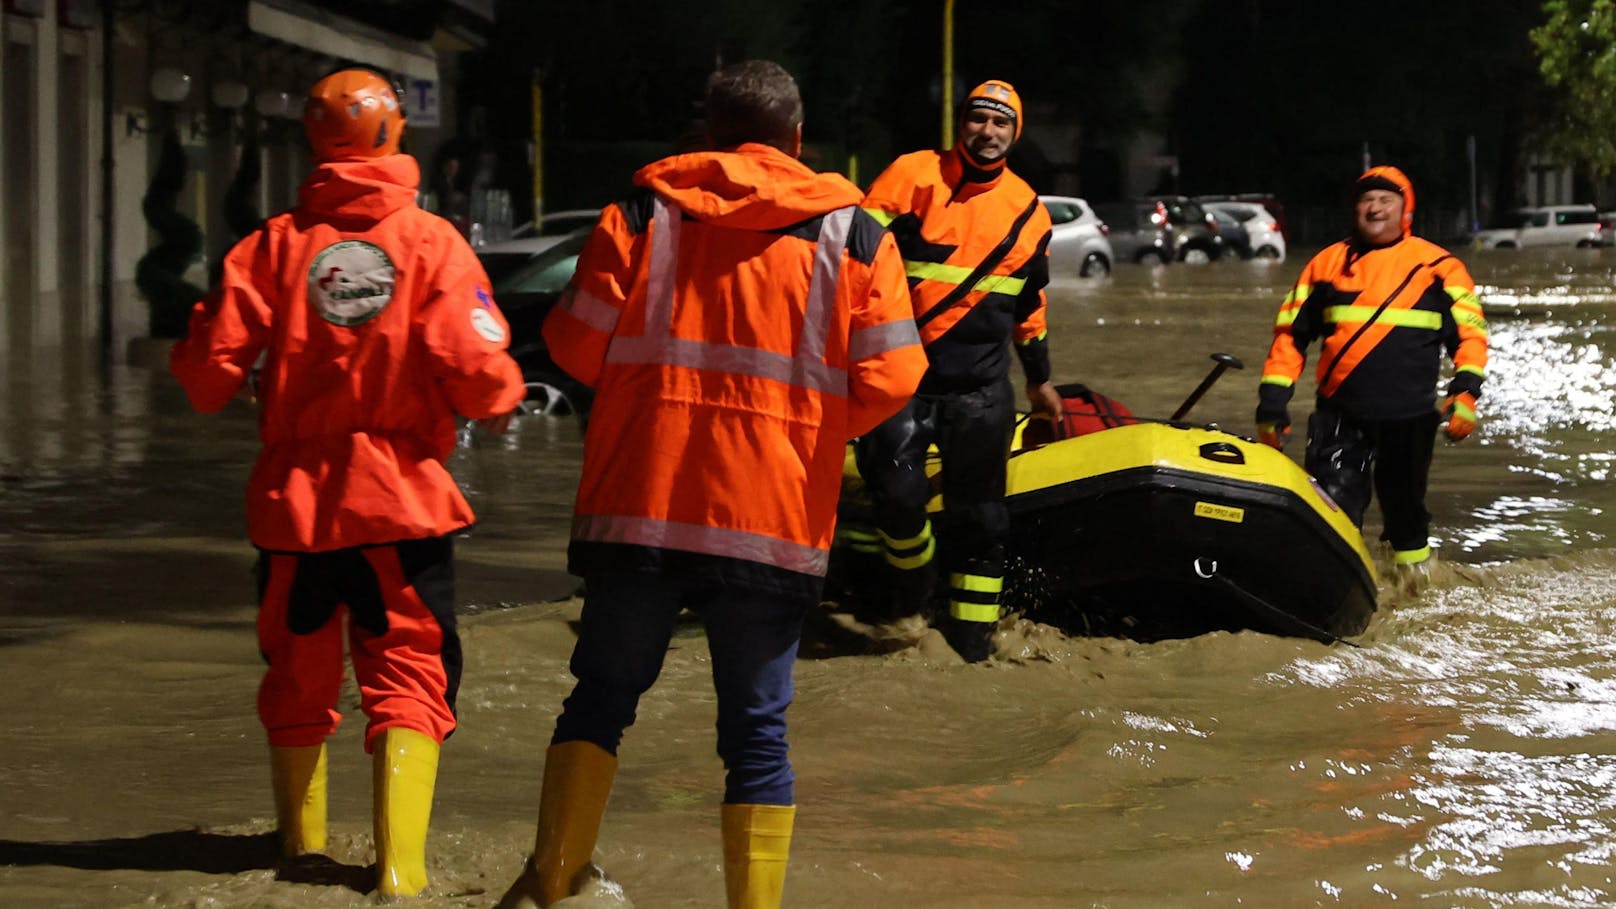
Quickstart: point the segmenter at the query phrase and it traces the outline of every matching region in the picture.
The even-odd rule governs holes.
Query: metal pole
[[[1470,183],[1470,220],[1472,233],[1479,231],[1479,216],[1477,186],[1477,146],[1474,134],[1467,136],[1466,145]]]
[[[945,0],[943,26],[943,57],[941,95],[941,119],[942,131],[941,148],[948,149],[952,147],[954,136],[953,112],[954,108],[953,89],[954,76],[953,41],[954,28],[953,19],[955,0]]]
[[[100,205],[101,212],[100,237],[101,253],[98,310],[98,336],[101,371],[104,379],[109,375],[115,356],[113,307],[114,303],[113,283],[114,277],[115,200],[113,142],[113,97],[115,89],[114,54],[115,0],[101,0],[102,123],[101,130],[102,179]]]
[[[532,222],[535,233],[537,235],[543,211],[543,151],[542,128],[542,74],[535,69],[532,83],[531,100],[533,173],[532,188],[533,207]]]

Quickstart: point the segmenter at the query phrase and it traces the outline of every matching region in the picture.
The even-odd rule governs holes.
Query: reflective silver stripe
[[[921,344],[921,339],[912,319],[902,320],[859,329],[852,333],[849,343],[849,358],[854,362],[902,347]]]
[[[613,335],[605,358],[612,363],[658,364],[719,371],[769,379],[843,397],[847,396],[847,370],[824,363],[825,347],[835,309],[836,287],[845,245],[856,208],[849,206],[826,214],[822,219],[813,262],[798,349],[794,356],[738,345],[678,338],[673,335],[673,312],[680,211],[660,196],[654,200],[644,336]]]
[[[673,313],[673,299],[676,274],[678,242],[682,212],[670,205],[660,196],[655,196],[651,226],[651,243],[647,290],[645,332],[648,337],[671,337]]]
[[[808,297],[804,311],[804,318],[797,356],[823,362],[830,317],[834,307],[837,280],[854,210],[849,207],[831,212],[823,217],[816,247]]]
[[[560,305],[577,319],[590,327],[602,332],[609,333],[615,329],[621,312],[616,308],[585,291],[581,291],[574,285],[569,284],[563,295]]]
[[[818,361],[753,348],[676,338],[632,337],[618,336],[613,339],[608,359],[621,363],[651,363],[710,370],[774,380],[821,392],[845,396],[848,380],[846,371]]]
[[[582,540],[658,547],[752,561],[814,576],[824,576],[828,566],[829,551],[760,534],[738,530],[642,517],[579,514],[573,520],[573,538]]]

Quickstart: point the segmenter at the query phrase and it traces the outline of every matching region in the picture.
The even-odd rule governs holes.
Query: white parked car
[[[1600,218],[1594,205],[1587,204],[1544,206],[1518,209],[1508,220],[1513,226],[1477,232],[1472,239],[1473,247],[1480,249],[1507,249],[1548,246],[1594,247],[1602,244]]]
[[[1086,278],[1106,278],[1110,273],[1114,257],[1108,237],[1109,231],[1106,225],[1095,213],[1090,205],[1083,198],[1045,195],[1039,197],[1048,211],[1052,224],[1051,236],[1048,248],[1051,278],[1078,276]]]
[[[1275,216],[1259,203],[1234,201],[1224,202],[1208,202],[1202,203],[1205,208],[1226,213],[1242,223],[1248,234],[1252,258],[1282,262],[1287,254],[1286,240]]]

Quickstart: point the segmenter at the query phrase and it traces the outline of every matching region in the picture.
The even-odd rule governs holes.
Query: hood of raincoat
[[[841,175],[817,173],[791,156],[769,145],[746,143],[724,151],[688,153],[665,158],[644,167],[634,175],[634,182],[659,194],[693,218],[715,226],[764,231],[780,229],[862,201],[862,193]]]
[[[1382,189],[1398,193],[1404,198],[1404,208],[1402,223],[1402,234],[1405,238],[1410,235],[1415,204],[1415,196],[1410,179],[1397,167],[1388,165],[1372,167],[1362,174],[1354,183],[1354,198],[1371,189]]]
[[[299,189],[299,209],[324,217],[375,222],[414,202],[420,179],[419,165],[411,155],[397,154],[377,158],[327,162],[319,164]]]

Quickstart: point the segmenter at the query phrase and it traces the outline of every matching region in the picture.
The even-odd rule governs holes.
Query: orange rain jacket
[[[448,222],[415,206],[419,167],[409,155],[321,164],[301,187],[298,207],[271,219],[228,252],[220,285],[191,314],[188,334],[171,352],[170,367],[199,411],[216,412],[240,390],[261,354],[265,355],[256,387],[262,448],[250,478],[247,501],[250,539],[262,549],[290,552],[322,551],[442,535],[469,524],[475,517],[444,464],[456,442],[455,413],[477,419],[511,411],[525,395],[520,369],[506,352],[508,329],[489,292],[488,281],[472,250]]]
[[[862,207],[894,233],[906,267],[916,319],[931,365],[919,391],[929,394],[963,393],[980,389],[1008,376],[1008,348],[1013,337],[1028,383],[1038,384],[1050,379],[1044,288],[1048,281],[1047,247],[1052,226],[1047,212],[1029,185],[1004,166],[988,173],[970,165],[959,146],[947,151],[923,151],[901,156],[878,177],[868,191]]]
[[[1413,189],[1401,172],[1388,167],[1375,169],[1403,187],[1406,211],[1402,238],[1385,246],[1371,247],[1355,237],[1332,244],[1310,259],[1280,308],[1262,378],[1265,397],[1276,394],[1287,401],[1304,368],[1306,347],[1316,338],[1324,340],[1317,372],[1317,395],[1351,414],[1367,419],[1404,419],[1430,412],[1436,404],[1441,352],[1446,350],[1456,370],[1449,392],[1468,391],[1479,398],[1488,356],[1488,329],[1473,281],[1462,263],[1441,247],[1408,232],[1413,208]]]
[[[634,570],[703,583],[733,584],[787,596],[817,596],[828,563],[847,440],[877,425],[908,401],[925,368],[896,247],[877,223],[856,208],[861,194],[841,176],[815,173],[792,157],[764,144],[742,144],[728,151],[676,155],[644,167],[633,179],[647,191],[607,208],[584,249],[573,281],[544,324],[543,335],[557,364],[597,391],[587,432],[568,566],[584,577],[596,570]]]

